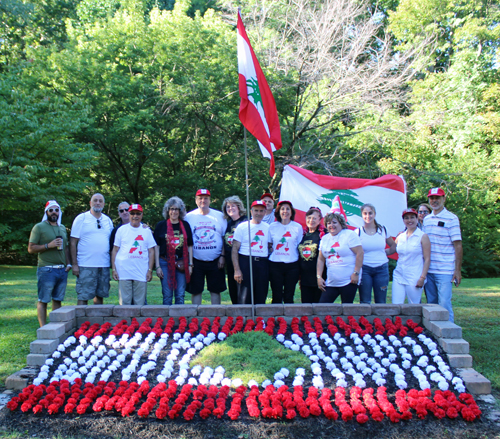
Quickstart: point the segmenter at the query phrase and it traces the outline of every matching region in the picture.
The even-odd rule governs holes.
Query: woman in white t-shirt
[[[359,281],[360,273],[363,262],[363,251],[359,237],[355,232],[347,229],[347,225],[343,215],[336,213],[331,213],[326,216],[324,222],[329,233],[324,235],[320,242],[320,245],[316,273],[318,288],[323,291],[319,303],[333,303],[339,295],[343,303],[353,303]],[[325,281],[322,276],[325,264],[327,268],[327,280]]]
[[[295,209],[290,201],[280,201],[277,206],[275,212],[276,221],[271,224],[269,228],[269,240],[272,244],[272,252],[269,259],[269,275],[272,292],[272,303],[293,303],[294,291],[299,278],[299,260],[298,246],[302,238],[303,232],[301,225],[294,221],[295,215]]]
[[[371,204],[366,203],[361,208],[361,212],[364,223],[363,227],[356,229],[356,233],[359,235],[364,251],[364,259],[363,263],[361,283],[359,287],[360,299],[360,303],[371,304],[371,294],[373,289],[375,303],[386,303],[386,299],[389,282],[389,273],[388,260],[387,256],[396,252],[396,245],[393,239],[389,236],[385,227],[377,223],[375,219],[376,215],[375,207]]]
[[[405,300],[405,295],[408,299],[408,303],[419,304],[421,300],[422,291],[430,264],[431,245],[428,235],[422,232],[418,225],[417,211],[414,209],[407,209],[403,211],[403,220],[406,228],[405,232],[401,233],[396,239],[398,258],[397,266],[393,273],[392,296],[392,303],[397,304],[403,304]]]

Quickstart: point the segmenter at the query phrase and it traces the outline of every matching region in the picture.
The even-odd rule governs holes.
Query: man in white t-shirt
[[[75,218],[72,226],[70,243],[71,247],[72,271],[77,278],[76,287],[78,305],[87,305],[88,301],[93,299],[94,305],[103,304],[103,298],[109,297],[110,277],[109,266],[110,268],[109,239],[113,226],[111,219],[102,212],[105,204],[104,195],[97,193],[92,196],[90,203],[90,210],[79,215]]]
[[[116,234],[111,257],[112,271],[113,279],[119,282],[119,301],[120,305],[144,305],[146,297],[147,287],[147,282],[151,282],[155,257],[155,253],[156,242],[150,229],[141,227],[141,223],[143,215],[143,207],[139,204],[133,204],[129,207],[130,223],[119,228]]]
[[[205,281],[205,276],[207,280],[207,288],[211,295],[211,304],[220,304],[220,293],[226,290],[225,273],[224,269],[225,263],[225,257],[223,243],[223,237],[227,227],[227,223],[223,216],[222,212],[210,208],[210,192],[206,189],[198,189],[195,200],[198,208],[188,213],[185,218],[191,228],[193,236],[193,270],[188,288],[188,290],[192,296],[192,303],[200,305],[202,301],[202,293],[204,289]]]
[[[264,217],[262,221],[268,224],[272,224],[275,220],[274,209],[274,199],[271,193],[264,193],[261,197],[261,202],[262,200],[265,204],[266,208],[266,212]]]
[[[445,208],[445,191],[441,188],[431,188],[428,194],[428,200],[434,212],[424,217],[423,230],[428,236],[431,243],[431,261],[427,276],[427,282],[425,287],[428,303],[437,303],[449,310],[449,321],[454,322],[454,315],[451,302],[452,296],[452,282],[457,286],[461,283],[461,268],[463,253],[461,232],[458,217]]]
[[[266,205],[263,200],[253,201],[251,208],[250,233],[251,241],[249,245],[249,225],[248,221],[243,222],[238,225],[233,236],[233,241],[232,260],[234,267],[234,278],[238,284],[238,304],[251,304],[250,262],[252,265],[252,272],[254,304],[264,304],[266,300],[268,292],[269,277],[268,256],[269,230],[269,224],[262,222],[266,212]]]

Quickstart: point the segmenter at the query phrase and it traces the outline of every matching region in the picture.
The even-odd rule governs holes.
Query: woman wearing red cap
[[[393,273],[392,296],[392,303],[397,304],[402,304],[405,300],[405,295],[408,299],[408,303],[416,304],[420,303],[421,299],[422,291],[430,264],[431,245],[428,235],[424,233],[418,227],[418,212],[414,209],[405,209],[402,215],[406,230],[396,238],[398,258],[397,266]]]
[[[270,241],[272,242],[272,253],[269,259],[269,275],[272,292],[272,303],[293,303],[293,299],[296,285],[299,279],[299,260],[298,246],[303,234],[302,226],[294,221],[295,215],[295,211],[290,201],[280,201],[277,206],[275,212],[276,221],[271,224],[269,228]]]

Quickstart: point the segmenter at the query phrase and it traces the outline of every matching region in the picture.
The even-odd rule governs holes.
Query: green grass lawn
[[[500,391],[500,313],[500,279],[466,279],[455,291],[453,302],[457,324],[463,328],[463,336],[470,344],[470,352],[474,359],[474,368],[491,380],[496,392]],[[30,342],[36,339],[36,330],[38,326],[36,311],[37,294],[36,267],[0,266],[0,388],[4,386],[5,379],[11,374],[25,366]],[[156,277],[148,286],[148,304],[162,304],[160,281]],[[75,277],[70,274],[68,284],[65,305],[76,305]],[[105,303],[118,304],[117,282],[112,282],[110,296]],[[231,304],[227,290],[221,297],[223,304]],[[208,292],[204,297],[203,303],[211,303]],[[300,301],[300,295],[297,290],[296,301]],[[187,293],[185,301],[190,302],[190,297]]]

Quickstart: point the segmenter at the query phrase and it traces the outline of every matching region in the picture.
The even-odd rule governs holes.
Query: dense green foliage
[[[276,153],[276,177],[268,178],[268,162],[261,158],[254,138],[249,138],[250,197],[255,198],[266,189],[278,193],[284,165],[295,164],[317,172],[346,177],[375,178],[388,172],[404,175],[411,207],[425,200],[429,186],[441,186],[447,191],[447,207],[461,218],[464,243],[464,270],[466,276],[490,276],[500,273],[499,200],[500,83],[498,73],[499,5],[491,0],[457,1],[426,0],[419,2],[408,0],[359,1],[253,0],[238,2],[231,0],[76,0],[5,0],[0,5],[0,194],[7,213],[0,223],[0,247],[5,261],[23,261],[31,225],[40,220],[44,201],[56,197],[64,208],[63,221],[68,227],[75,215],[86,209],[91,193],[98,191],[106,195],[106,210],[114,217],[116,204],[124,199],[145,205],[145,220],[152,224],[161,219],[161,207],[167,198],[177,194],[193,209],[193,194],[197,187],[210,187],[216,208],[227,195],[244,195],[243,129],[238,119],[239,98],[236,55],[235,8],[241,6],[247,28],[275,96],[282,126],[283,148]]]

